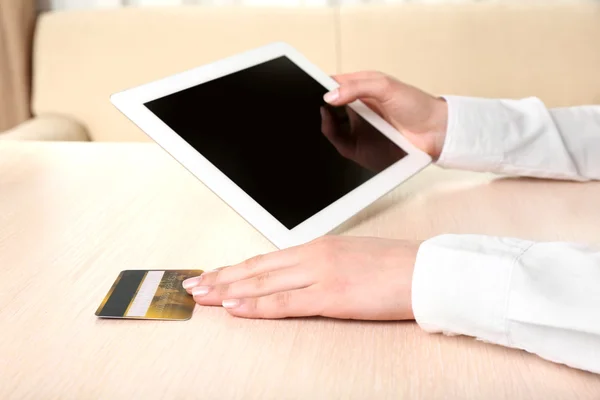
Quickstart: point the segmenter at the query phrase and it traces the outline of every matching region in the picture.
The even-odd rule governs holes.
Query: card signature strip
[[[133,301],[125,314],[126,317],[144,317],[146,314],[150,306],[158,288],[165,272],[166,271],[149,271],[141,284]]]

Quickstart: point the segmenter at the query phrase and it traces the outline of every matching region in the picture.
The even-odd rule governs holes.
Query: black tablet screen
[[[145,106],[192,146],[286,227],[291,229],[342,197],[403,157],[407,154],[363,119],[347,108],[326,106],[322,96],[328,91],[285,56],[255,66],[149,102]]]

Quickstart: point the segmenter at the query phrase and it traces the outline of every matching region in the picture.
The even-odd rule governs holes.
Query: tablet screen
[[[326,89],[285,56],[252,67],[149,102],[145,106],[286,227],[291,229],[325,208],[407,155],[403,150],[349,108],[328,106],[323,99]]]

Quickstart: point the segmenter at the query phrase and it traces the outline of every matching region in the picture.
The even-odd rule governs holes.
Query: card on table
[[[158,320],[187,320],[191,318],[195,304],[192,296],[188,294],[182,286],[182,282],[187,279],[202,274],[203,270],[126,270],[121,272],[95,313],[98,317],[107,318],[143,319]]]

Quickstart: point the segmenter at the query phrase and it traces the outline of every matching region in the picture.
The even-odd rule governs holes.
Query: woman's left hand
[[[252,258],[240,264],[215,270],[185,281],[184,286],[199,305],[223,305],[232,315],[249,318],[274,318],[318,316],[346,319],[373,320],[395,320],[414,319],[411,303],[411,289],[413,269],[420,242],[371,238],[326,236],[306,244]]]

